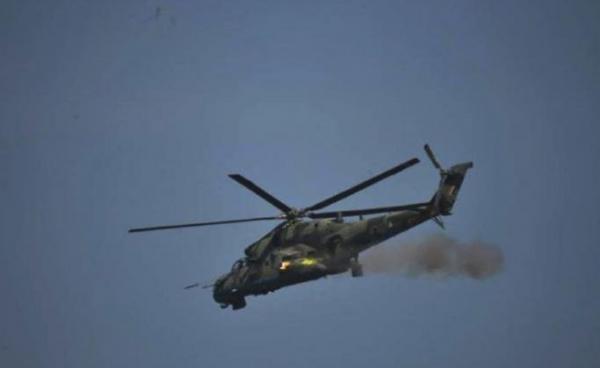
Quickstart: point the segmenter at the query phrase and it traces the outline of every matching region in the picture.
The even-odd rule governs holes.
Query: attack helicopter
[[[284,287],[350,271],[353,278],[364,275],[358,258],[361,252],[430,219],[444,229],[442,217],[450,215],[467,171],[474,166],[472,162],[459,163],[445,170],[437,160],[428,144],[424,148],[432,164],[439,172],[440,178],[437,190],[429,201],[402,205],[348,210],[318,212],[326,207],[419,163],[419,158],[413,158],[347,189],[310,206],[298,209],[287,205],[245,177],[239,174],[230,174],[230,178],[254,193],[282,212],[278,215],[273,216],[137,228],[130,229],[129,233],[272,220],[282,221],[270,231],[245,249],[245,256],[234,263],[230,272],[219,277],[213,284],[204,286],[208,288],[212,287],[214,300],[223,308],[231,306],[234,311],[246,307],[245,296],[265,294]],[[346,222],[346,217],[358,217],[358,221]],[[384,214],[364,220],[364,215]],[[185,288],[189,289],[200,285],[196,283]]]

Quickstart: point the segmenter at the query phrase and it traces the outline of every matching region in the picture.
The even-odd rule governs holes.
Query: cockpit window
[[[237,261],[232,265],[232,271],[236,271],[240,269],[244,266],[244,260],[241,259]]]

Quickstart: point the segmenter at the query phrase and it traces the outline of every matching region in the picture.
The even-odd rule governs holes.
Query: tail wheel
[[[354,277],[362,277],[363,275],[363,270],[362,265],[355,260],[352,260],[351,263],[350,267],[351,269],[351,276]]]

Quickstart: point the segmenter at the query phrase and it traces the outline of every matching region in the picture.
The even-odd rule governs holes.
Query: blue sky
[[[0,39],[5,48],[0,63],[0,221],[0,365],[14,367],[257,366],[429,367],[433,366],[538,367],[595,366],[600,354],[598,193],[600,50],[599,7],[595,2],[513,1],[333,1],[317,2],[181,1],[57,2],[5,1],[0,17]],[[181,290],[188,283],[209,281],[227,270],[246,246],[275,224],[265,223],[131,235],[125,230],[137,226],[275,214],[271,207],[225,176],[240,171],[292,206],[308,205],[415,155],[425,159],[421,146],[429,141],[443,164],[474,160],[453,215],[447,219],[447,234],[462,241],[482,239],[502,248],[506,269],[489,280],[406,278],[396,276],[334,277],[282,290],[266,297],[248,298],[248,308],[236,313],[219,309],[208,292]],[[420,201],[431,197],[438,175],[424,159],[420,165],[331,207],[340,209]],[[427,223],[382,245],[392,247],[439,231],[434,223]]]

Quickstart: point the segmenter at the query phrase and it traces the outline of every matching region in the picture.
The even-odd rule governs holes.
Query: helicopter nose
[[[231,297],[231,291],[224,287],[223,282],[218,282],[214,285],[213,290],[213,298],[216,302],[221,304],[226,303],[228,303],[228,301]]]
[[[213,290],[213,299],[218,303],[224,303],[226,298],[226,293],[224,293],[221,287],[214,287]]]

